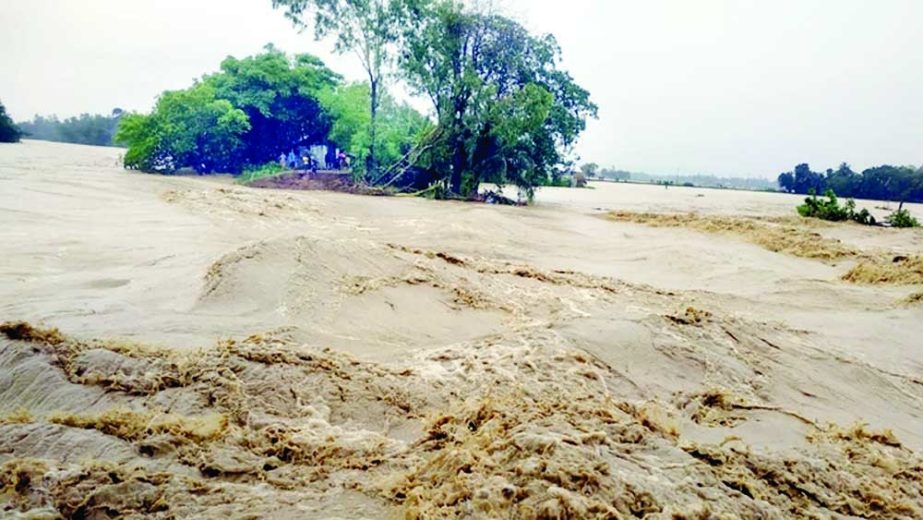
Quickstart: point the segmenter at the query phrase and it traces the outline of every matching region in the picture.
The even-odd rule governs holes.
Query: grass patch
[[[250,168],[245,169],[243,173],[238,178],[236,182],[239,184],[247,184],[256,180],[275,176],[289,171],[281,166],[278,162],[270,162],[258,167]]]

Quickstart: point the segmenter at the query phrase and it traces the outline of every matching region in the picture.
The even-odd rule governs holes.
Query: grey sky
[[[904,0],[506,0],[507,9],[536,31],[556,34],[564,52],[564,64],[600,105],[600,120],[591,122],[577,150],[584,159],[633,170],[663,173],[705,173],[770,177],[805,160],[818,170],[846,161],[859,168],[881,163],[916,164],[923,162],[923,43],[918,32],[923,20],[923,0]],[[299,35],[266,0],[0,0],[0,97],[15,120],[27,119],[36,113],[66,116],[84,112],[107,112],[116,106],[147,111],[160,91],[188,86],[192,79],[214,70],[226,55],[246,56],[270,41],[290,52],[312,52],[349,78],[361,79],[361,71],[352,56],[334,57],[327,42],[315,43],[309,34]]]

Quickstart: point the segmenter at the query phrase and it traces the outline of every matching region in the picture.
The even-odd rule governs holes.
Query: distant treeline
[[[61,120],[55,115],[47,117],[36,115],[32,121],[22,122],[18,124],[25,138],[78,144],[104,146],[114,146],[114,137],[123,111],[117,107],[110,115],[86,114]]]
[[[837,170],[829,169],[822,173],[811,171],[809,164],[798,164],[793,171],[781,173],[778,178],[778,183],[781,189],[790,193],[807,194],[811,192],[822,194],[829,188],[839,197],[885,200],[900,202],[923,202],[923,167],[883,165],[867,169],[858,174],[847,164],[843,162]]]
[[[16,126],[6,112],[4,105],[0,101],[0,143],[14,143],[19,141],[22,134],[21,130]]]
[[[690,175],[675,175],[651,174],[604,167],[600,168],[593,163],[582,165],[581,170],[590,177],[596,177],[618,181],[633,181],[686,186],[712,187],[757,190],[767,190],[776,188],[775,183],[767,179],[759,178],[725,177],[704,174]]]

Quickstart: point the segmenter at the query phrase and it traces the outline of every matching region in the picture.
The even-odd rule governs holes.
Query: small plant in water
[[[891,227],[902,228],[912,228],[919,227],[920,225],[919,221],[911,215],[909,211],[905,209],[901,206],[900,208],[886,218]]]

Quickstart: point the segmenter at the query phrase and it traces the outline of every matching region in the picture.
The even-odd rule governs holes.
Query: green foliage
[[[320,98],[321,104],[333,122],[329,136],[330,140],[355,158],[353,166],[365,164],[370,149],[378,150],[376,161],[386,172],[400,161],[432,126],[431,122],[427,118],[405,103],[399,103],[387,93],[383,94],[379,111],[375,147],[369,146],[372,138],[370,112],[364,108],[369,105],[370,87],[368,83],[350,83],[321,93]]]
[[[370,138],[369,132],[370,114],[367,108],[369,101],[370,89],[367,83],[352,83],[325,90],[319,94],[320,103],[332,121],[328,138],[340,148],[355,156],[364,157],[367,152]]]
[[[201,173],[217,171],[233,172],[239,170],[245,147],[242,137],[250,128],[247,115],[225,99],[217,99],[214,87],[204,83],[200,83],[187,90],[166,92],[160,96],[152,115],[129,114],[124,117],[116,135],[116,141],[128,147],[124,161],[127,168],[148,171],[170,172],[182,167],[190,167]]]
[[[570,178],[563,176],[551,176],[542,180],[539,186],[548,187],[571,187],[571,182]]]
[[[26,136],[34,139],[99,146],[113,146],[116,131],[123,113],[122,109],[116,108],[110,115],[90,114],[83,114],[77,117],[71,117],[62,121],[55,116],[45,117],[37,115],[30,121],[19,124]]]
[[[304,53],[291,58],[271,45],[267,45],[262,53],[242,59],[228,57],[221,64],[220,72],[205,77],[202,82],[214,89],[216,98],[226,100],[246,114],[250,129],[241,137],[246,145],[240,157],[244,164],[259,165],[274,160],[278,155],[302,144],[324,143],[330,127],[330,121],[320,104],[319,96],[322,91],[332,88],[340,81],[340,77],[328,68],[316,57]]]
[[[474,196],[481,181],[516,184],[530,199],[535,187],[543,184],[566,164],[564,154],[585,127],[586,118],[596,116],[596,106],[590,102],[588,93],[573,82],[569,75],[556,67],[561,52],[551,35],[534,37],[518,23],[502,16],[472,12],[459,3],[443,0],[424,3],[416,22],[407,24],[401,66],[403,76],[414,90],[431,100],[438,118],[438,130],[426,145],[428,152],[417,164],[431,173],[437,181],[446,183],[456,196]]]
[[[167,172],[189,166],[202,173],[217,171],[236,173],[251,165],[261,165],[275,160],[280,154],[301,146],[326,142],[331,123],[319,100],[321,92],[334,88],[341,78],[315,57],[308,55],[289,56],[269,44],[263,53],[242,59],[229,57],[223,61],[219,72],[205,77],[187,90],[163,93],[150,116],[131,114],[124,116],[115,139],[129,148],[125,156],[125,166],[132,169]]]
[[[845,197],[898,201],[903,202],[923,202],[923,168],[917,169],[913,167],[898,167],[886,165],[869,168],[860,173],[854,172],[848,164],[842,163],[837,170],[828,169],[825,173],[812,172],[807,164],[798,165],[793,172],[786,172],[779,175],[778,184],[786,192],[808,194],[812,188],[816,192],[822,192],[827,189],[832,189],[838,194]]]
[[[394,45],[398,41],[404,21],[415,17],[414,0],[272,0],[273,8],[284,8],[287,16],[297,27],[306,28],[312,14],[316,39],[320,39],[332,34],[336,36],[335,48],[338,53],[355,52],[368,76],[370,90],[369,97],[369,137],[367,141],[366,165],[369,175],[377,170],[378,117],[385,75],[394,55]]]
[[[909,211],[901,207],[887,217],[887,221],[892,227],[901,228],[912,228],[919,227],[920,225],[919,221],[911,215]]]
[[[260,179],[260,178],[271,177],[287,171],[279,162],[270,162],[258,167],[250,167],[244,170],[243,174],[238,178],[238,182],[244,184]]]
[[[11,143],[19,142],[22,135],[22,132],[7,114],[4,105],[0,102],[0,142]]]
[[[849,199],[844,206],[841,206],[836,195],[833,191],[828,189],[824,194],[825,199],[818,198],[813,190],[808,198],[805,199],[805,203],[797,208],[798,213],[804,217],[818,218],[823,220],[834,221],[841,221],[852,220],[860,224],[867,225],[876,225],[876,220],[865,208],[858,212],[856,210],[855,200]]]

